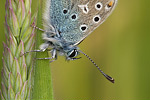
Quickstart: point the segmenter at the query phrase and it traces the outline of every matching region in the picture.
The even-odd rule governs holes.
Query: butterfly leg
[[[41,46],[40,44],[40,49],[39,50],[35,50],[27,51],[23,53],[22,52],[20,56],[22,56],[28,53],[35,52],[43,52],[48,48],[49,44],[45,43],[44,42]]]
[[[51,36],[55,36],[56,34],[56,32],[54,31],[48,30],[48,31],[40,28],[34,25],[31,25],[31,27],[32,27],[43,32],[47,33],[51,33]]]
[[[50,63],[56,60],[57,60],[57,56],[56,49],[53,49],[50,51],[52,56],[47,58],[37,58],[35,59],[42,60],[51,60]],[[53,59],[53,60],[52,61],[52,59]]]
[[[28,53],[35,52],[43,52],[47,49],[40,49],[38,50],[33,50],[22,53],[20,56],[22,56]]]

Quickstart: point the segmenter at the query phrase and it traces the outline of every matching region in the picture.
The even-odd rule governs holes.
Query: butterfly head
[[[68,52],[67,53],[67,57],[72,58],[76,57],[78,54],[78,53],[77,49],[74,49]]]
[[[72,47],[62,50],[65,52],[66,58],[68,60],[75,60],[80,58],[76,58],[79,54],[78,47],[74,46],[70,46]]]

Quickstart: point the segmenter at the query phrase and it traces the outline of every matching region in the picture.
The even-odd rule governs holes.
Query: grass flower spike
[[[27,100],[31,99],[32,86],[33,82],[32,83],[33,77],[33,53],[26,55],[24,55],[20,57],[21,54],[27,51],[33,50],[34,48],[35,38],[34,40],[35,34],[35,32],[33,28],[29,26],[33,23],[34,23],[34,18],[32,21],[31,16],[31,0],[6,0],[5,11],[6,9],[5,24],[5,29],[6,43],[3,43],[4,49],[2,61],[3,61],[3,67],[1,75],[2,75],[1,90],[1,99],[4,100]]]

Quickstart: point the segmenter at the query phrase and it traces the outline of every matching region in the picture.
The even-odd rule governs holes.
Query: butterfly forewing
[[[89,11],[87,15],[86,14],[82,14],[80,18],[84,19],[78,24],[80,25],[84,24],[87,25],[87,29],[88,28],[86,32],[82,33],[85,35],[82,37],[80,37],[82,38],[73,45],[77,45],[84,39],[94,30],[104,22],[108,17],[111,13],[115,7],[117,3],[117,0],[92,0],[92,1],[88,3],[88,5]],[[96,8],[97,7],[99,8]]]
[[[117,0],[47,0],[50,2],[46,4],[46,10],[50,9],[49,10],[49,12],[45,10],[44,16],[43,18],[45,23],[52,25],[55,29],[55,30],[59,32],[61,37],[67,42],[71,42],[75,45],[77,45],[86,37],[96,28],[105,21],[105,20],[111,13],[115,7],[117,2]],[[46,24],[45,26],[47,26]]]

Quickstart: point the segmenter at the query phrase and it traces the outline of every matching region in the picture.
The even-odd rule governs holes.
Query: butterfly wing
[[[44,15],[43,18],[45,23],[44,25],[46,30],[49,30],[47,26],[52,26],[58,31],[60,35],[65,41],[73,43],[75,45],[77,45],[86,37],[96,28],[105,21],[105,20],[111,13],[115,7],[117,2],[117,0],[47,0],[46,3],[46,8],[43,15]]]

